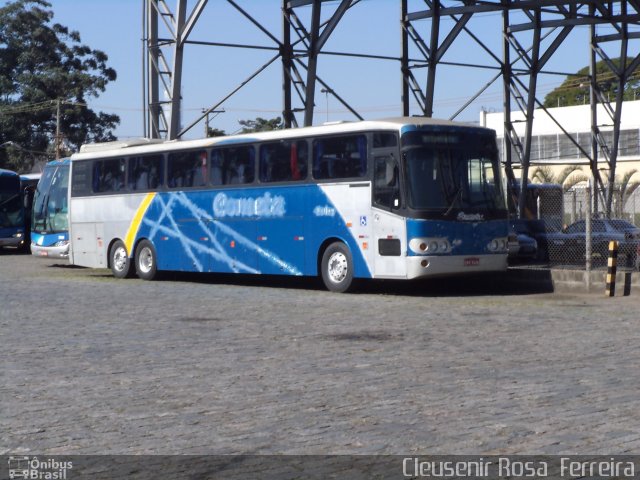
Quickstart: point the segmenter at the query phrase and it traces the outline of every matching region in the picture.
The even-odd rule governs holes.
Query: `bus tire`
[[[138,245],[136,249],[135,260],[136,274],[137,272],[138,277],[144,280],[153,280],[157,274],[157,255],[153,244],[147,240],[142,240]]]
[[[117,239],[110,248],[109,259],[110,267],[115,278],[127,278],[131,276],[132,270],[131,262],[125,245],[123,241]]]
[[[353,284],[353,262],[351,253],[348,247],[342,242],[334,242],[327,247],[323,254],[321,262],[321,273],[323,282],[327,289],[333,292],[343,293],[349,290]]]

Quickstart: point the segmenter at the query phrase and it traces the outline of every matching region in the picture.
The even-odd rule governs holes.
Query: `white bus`
[[[70,261],[76,265],[111,268],[115,277],[127,277],[135,273],[142,279],[153,279],[159,270],[320,276],[331,291],[348,291],[356,278],[413,279],[423,277],[506,270],[508,225],[494,130],[424,118],[401,118],[378,121],[366,121],[185,141],[160,142],[148,140],[87,145],[72,157],[70,203]]]

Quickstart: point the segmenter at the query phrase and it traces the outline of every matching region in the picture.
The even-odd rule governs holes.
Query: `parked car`
[[[640,256],[640,228],[623,219],[593,219],[591,223],[591,239],[592,261],[594,265],[605,265],[609,254],[609,241],[614,240],[619,241],[618,250],[618,265],[626,267],[638,269]],[[560,232],[547,232],[544,236],[544,246],[545,254],[552,263],[574,263],[581,264],[585,262],[586,248],[586,220],[580,220],[565,228]]]
[[[532,236],[529,230],[528,221],[516,219],[511,221],[510,227],[509,244],[509,263],[526,263],[536,259],[538,254],[538,247],[536,239]]]
[[[549,261],[549,245],[553,243],[553,237],[560,232],[554,224],[540,219],[517,219],[512,221],[511,226],[513,231],[520,235],[524,235],[532,239],[536,242],[536,248],[534,260],[539,261]],[[556,249],[552,247],[551,250],[553,251]]]

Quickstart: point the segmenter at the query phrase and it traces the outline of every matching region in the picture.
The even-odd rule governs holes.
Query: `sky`
[[[92,109],[120,115],[121,123],[115,133],[120,139],[143,136],[142,61],[142,0],[50,0],[54,14],[54,21],[80,33],[82,43],[105,52],[109,58],[109,65],[117,71],[118,77],[99,98],[90,101]],[[271,51],[187,45],[184,52],[182,126],[190,125],[203,109],[213,106],[276,54]],[[367,60],[323,55],[319,61],[319,75],[367,120],[401,115],[401,79],[399,63],[395,61]],[[399,1],[395,0],[364,0],[346,14],[324,48],[328,51],[345,51],[398,57],[400,53]],[[280,117],[282,109],[282,78],[281,63],[277,61],[222,105],[225,112],[211,117],[210,126],[233,133],[240,128],[238,120]],[[273,42],[225,2],[210,0],[189,40],[273,46]],[[438,72],[434,117],[448,118],[495,75],[494,70],[441,66]],[[572,72],[587,65],[589,60],[587,29],[583,27],[576,30],[549,62],[548,70],[564,73]],[[274,36],[281,38],[280,0],[239,0],[239,4],[266,26]],[[469,28],[501,56],[501,17],[497,14],[481,14],[471,21]],[[443,58],[447,61],[495,64],[469,36],[462,35]],[[498,81],[455,119],[465,121],[478,121],[481,110],[498,111],[502,109],[502,87]],[[356,119],[331,96],[321,93],[318,85],[314,123]],[[538,95],[540,99],[565,79],[561,74],[540,77]],[[189,131],[185,138],[197,138],[204,135],[204,121]],[[307,25],[312,9],[306,7],[296,10]],[[428,41],[429,23],[425,21],[419,25],[421,35]],[[426,85],[426,71],[422,69],[415,72],[422,85]],[[411,1],[409,11],[423,9],[424,2]],[[330,12],[335,8],[336,2],[329,2],[322,8]],[[446,33],[453,23],[444,20],[442,30]],[[412,114],[418,114],[417,104],[413,101]],[[169,0],[169,6],[175,10],[176,1]],[[197,2],[189,1],[189,12]],[[420,58],[414,49],[411,58]],[[302,114],[298,114],[298,121],[302,124]]]

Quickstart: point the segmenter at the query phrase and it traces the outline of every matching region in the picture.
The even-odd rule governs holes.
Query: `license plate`
[[[467,267],[478,266],[480,263],[480,259],[478,258],[465,258],[464,261],[464,266]]]

